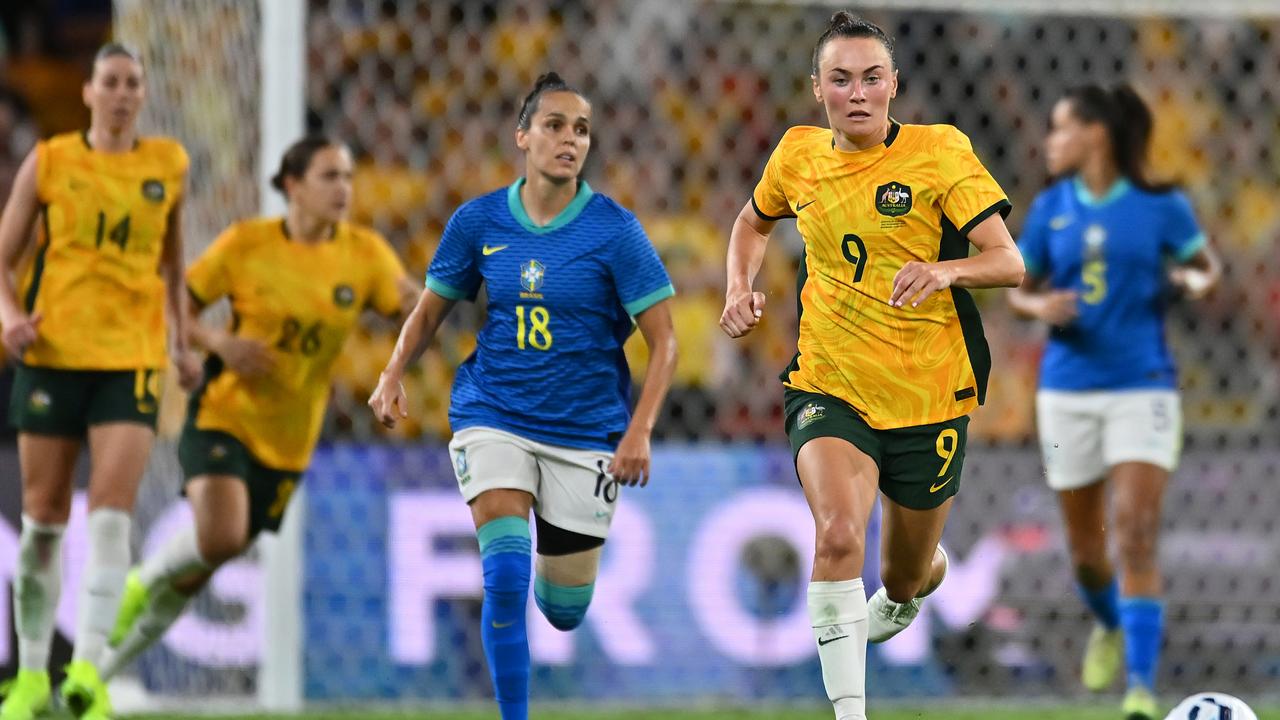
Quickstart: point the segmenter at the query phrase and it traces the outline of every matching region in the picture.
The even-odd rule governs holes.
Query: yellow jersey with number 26
[[[806,249],[798,281],[800,316],[798,353],[781,377],[788,387],[833,396],[850,404],[873,428],[886,429],[932,424],[965,415],[984,400],[990,357],[977,309],[968,291],[954,287],[934,294],[918,307],[889,305],[895,274],[909,261],[934,262],[968,255],[967,233],[994,212],[1007,213],[1011,206],[1000,187],[977,159],[966,136],[950,125],[900,125],[894,122],[885,143],[853,153],[836,149],[830,129],[800,126],[789,129],[773,153],[751,198],[757,214],[768,220],[795,216]]]
[[[86,133],[67,133],[36,144],[37,197],[43,217],[42,230],[35,259],[22,281],[20,299],[28,313],[41,314],[37,340],[25,351],[23,362],[32,366],[81,370],[121,370],[162,368],[166,363],[164,283],[158,271],[171,211],[183,192],[189,158],[180,144],[170,138],[142,137],[129,152],[103,153],[90,147]]]
[[[249,379],[224,368],[215,356],[206,365],[206,382],[192,397],[189,413],[198,429],[227,432],[245,444],[260,463],[276,470],[304,471],[319,435],[329,393],[333,365],[365,307],[390,316],[400,310],[400,280],[406,275],[403,266],[386,240],[373,230],[339,222],[331,239],[317,243],[304,243],[288,238],[282,217],[246,220],[229,227],[187,271],[188,289],[204,305],[227,296],[230,300],[235,335],[261,342],[268,347],[274,367],[268,375]]]

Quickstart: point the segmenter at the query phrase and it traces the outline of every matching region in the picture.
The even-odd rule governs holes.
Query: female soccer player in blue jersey
[[[1028,213],[1020,243],[1028,278],[1010,298],[1015,311],[1051,324],[1050,336],[1042,362],[1036,411],[1048,484],[1059,494],[1073,566],[1082,593],[1098,623],[1086,647],[1082,681],[1093,691],[1107,688],[1120,665],[1122,644],[1129,674],[1123,713],[1130,720],[1158,717],[1153,685],[1164,623],[1156,548],[1163,490],[1178,459],[1182,434],[1175,365],[1165,339],[1164,314],[1170,288],[1195,299],[1214,287],[1221,267],[1198,226],[1187,198],[1173,188],[1151,182],[1144,174],[1153,116],[1138,95],[1127,84],[1108,89],[1092,84],[1069,91],[1054,107],[1047,145],[1048,169],[1059,180],[1039,195]],[[1111,488],[1120,570],[1118,583],[1107,554],[1107,485]]]
[[[407,414],[401,377],[425,350],[455,301],[475,298],[483,283],[487,296],[487,321],[477,337],[477,350],[457,369],[449,415],[454,437],[450,445],[456,476],[477,528],[484,575],[482,638],[503,720],[526,719],[530,665],[525,614],[530,575],[529,511],[534,510],[537,527],[536,603],[553,626],[566,631],[581,623],[591,598],[600,556],[622,485],[645,485],[649,475],[651,431],[675,369],[676,346],[667,299],[675,293],[664,267],[634,215],[610,199],[595,193],[579,176],[590,146],[591,106],[583,96],[552,73],[540,77],[520,109],[515,139],[525,156],[525,175],[509,187],[466,202],[451,217],[426,277],[426,288],[405,324],[391,358],[368,404],[388,427]],[[623,343],[637,324],[651,353],[635,415],[629,413],[630,387]]]

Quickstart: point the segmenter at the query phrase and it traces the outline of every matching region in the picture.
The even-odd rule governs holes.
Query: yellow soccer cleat
[[[1142,687],[1133,687],[1126,694],[1122,706],[1125,720],[1158,720],[1159,716],[1158,705],[1156,698],[1150,689]]]
[[[112,711],[107,689],[96,668],[87,661],[81,660],[72,662],[66,666],[66,678],[60,688],[60,695],[65,706],[80,720],[110,720]]]
[[[1082,682],[1089,691],[1098,692],[1106,690],[1113,682],[1121,666],[1123,659],[1123,635],[1119,628],[1109,630],[1100,625],[1095,625],[1087,641],[1082,664]]]
[[[145,609],[148,598],[146,589],[141,580],[138,569],[134,568],[127,575],[115,624],[107,642],[112,647],[118,647],[125,638]]]
[[[31,720],[49,710],[51,692],[49,673],[44,671],[19,670],[17,676],[8,682],[3,690],[4,700],[0,707],[0,720]]]

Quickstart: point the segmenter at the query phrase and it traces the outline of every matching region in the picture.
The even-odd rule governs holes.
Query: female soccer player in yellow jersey
[[[761,321],[766,297],[751,290],[770,232],[780,217],[795,217],[806,246],[799,280],[800,324],[797,356],[783,373],[786,426],[800,480],[816,524],[816,548],[808,601],[826,688],[840,720],[865,718],[865,643],[884,641],[907,626],[919,611],[920,600],[942,582],[947,561],[938,544],[963,465],[968,412],[983,401],[990,358],[974,302],[963,288],[1017,286],[1023,275],[1023,263],[1001,217],[1010,207],[1002,191],[975,156],[967,138],[954,127],[901,125],[889,118],[889,105],[899,86],[891,39],[877,26],[838,11],[818,41],[813,54],[812,83],[815,98],[824,106],[831,129],[799,126],[788,130],[769,160],[752,197],[736,219],[730,238],[726,303],[720,325],[732,338],[746,335]],[[866,530],[878,488],[883,495],[882,588],[868,601],[861,582]],[[969,242],[980,251],[968,258]]]
[[[153,441],[161,373],[169,355],[185,388],[195,387],[200,375],[198,360],[186,350],[180,213],[188,160],[184,149],[170,138],[140,136],[135,123],[145,98],[144,70],[135,53],[113,43],[99,50],[82,94],[91,115],[89,130],[42,140],[22,164],[0,223],[0,322],[4,347],[18,360],[9,418],[18,431],[23,487],[23,518],[13,595],[20,670],[0,709],[3,720],[26,720],[48,708],[50,692],[47,667],[60,588],[61,540],[70,510],[75,462],[87,438],[90,455],[88,554],[78,605],[74,651],[61,692],[69,707],[80,717],[105,717],[110,708],[96,668],[115,616],[129,562],[130,514]],[[18,292],[9,274],[24,255],[37,215],[43,219],[38,249]]]
[[[352,197],[352,158],[345,145],[321,137],[302,139],[287,150],[272,184],[288,198],[287,216],[246,220],[228,227],[186,272],[194,312],[224,297],[229,298],[235,321],[229,330],[206,326],[191,318],[193,340],[209,353],[203,385],[190,398],[187,421],[179,442],[179,456],[195,521],[130,573],[102,675],[109,678],[164,633],[217,568],[240,555],[261,530],[276,531],[319,438],[335,360],[366,307],[391,317],[412,308],[419,292],[388,243],[376,231],[344,222]]]

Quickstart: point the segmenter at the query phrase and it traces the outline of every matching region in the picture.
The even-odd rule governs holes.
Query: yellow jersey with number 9
[[[955,287],[936,293],[918,307],[889,305],[895,275],[909,261],[932,262],[968,256],[968,231],[996,212],[1007,214],[1011,206],[998,185],[974,154],[968,138],[949,125],[900,125],[894,122],[885,143],[853,153],[836,149],[830,129],[803,126],[790,128],[772,154],[751,199],[756,212],[766,220],[795,217],[806,248],[798,282],[800,318],[798,353],[781,377],[788,387],[833,396],[850,404],[873,428],[886,429],[932,424],[965,415],[984,400],[990,357],[975,303],[967,291]]]
[[[35,259],[22,281],[20,299],[28,313],[39,313],[38,337],[22,357],[26,365],[83,370],[121,370],[164,367],[166,363],[164,283],[158,271],[171,211],[183,192],[189,157],[178,142],[163,137],[143,137],[126,153],[102,153],[91,148],[85,133],[66,133],[36,144],[37,197],[43,216],[42,231]]]
[[[238,223],[225,230],[187,272],[188,291],[204,305],[227,296],[231,303],[233,331],[238,337],[255,340],[267,346],[273,365],[270,373],[251,380],[229,370],[213,355],[206,364],[206,382],[192,397],[188,415],[198,429],[227,432],[245,444],[260,463],[276,470],[304,471],[321,429],[334,363],[365,307],[390,316],[400,311],[400,282],[406,271],[388,243],[376,231],[339,222],[331,239],[314,244],[289,239],[282,218],[261,218]]]

